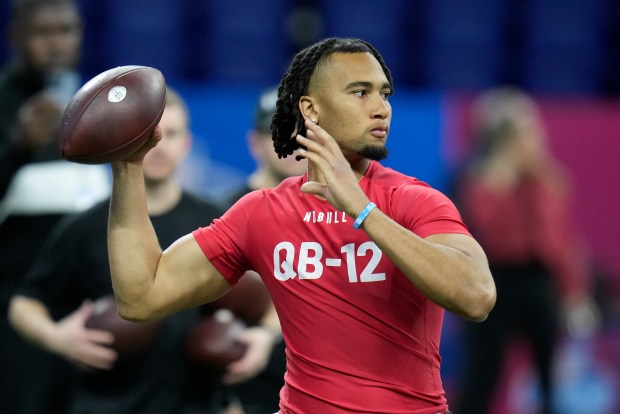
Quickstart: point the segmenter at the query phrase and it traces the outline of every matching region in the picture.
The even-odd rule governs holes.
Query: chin
[[[386,159],[389,154],[388,148],[381,146],[366,146],[360,151],[360,155],[361,155],[365,158],[376,161],[380,161]]]

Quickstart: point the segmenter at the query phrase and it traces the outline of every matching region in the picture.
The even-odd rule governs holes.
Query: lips
[[[387,137],[389,128],[385,125],[381,125],[375,127],[370,130],[370,134],[378,138],[385,138]]]

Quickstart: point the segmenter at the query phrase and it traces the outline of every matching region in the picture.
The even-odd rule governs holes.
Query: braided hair
[[[327,61],[333,53],[371,53],[381,65],[390,85],[393,90],[393,81],[390,70],[377,50],[369,43],[360,39],[348,38],[328,38],[305,48],[295,55],[288,70],[283,76],[278,89],[278,98],[276,104],[276,108],[271,124],[272,138],[274,142],[274,148],[280,158],[284,158],[291,154],[300,147],[294,137],[295,132],[305,136],[306,130],[303,117],[299,110],[299,99],[308,93],[308,86],[317,66]]]

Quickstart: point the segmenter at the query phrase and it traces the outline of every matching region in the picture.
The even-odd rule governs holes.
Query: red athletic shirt
[[[353,219],[336,210],[327,202],[299,190],[308,177],[289,178],[276,188],[256,191],[245,196],[221,218],[193,233],[205,254],[230,283],[234,284],[246,270],[255,270],[261,275],[271,295],[279,316],[287,351],[287,371],[280,404],[281,413],[403,413],[429,414],[444,413],[447,407],[440,376],[439,342],[444,310],[421,294],[377,247],[364,231],[353,229]],[[439,192],[418,180],[372,162],[359,184],[378,208],[397,222],[421,237],[442,233],[469,234],[452,202]]]

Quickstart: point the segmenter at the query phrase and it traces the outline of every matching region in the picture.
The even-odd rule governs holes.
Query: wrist
[[[363,223],[373,210],[377,207],[375,203],[374,202],[370,202],[366,204],[366,205],[357,216],[354,221],[353,226],[355,229],[359,229],[362,225]]]
[[[42,330],[41,340],[43,348],[50,352],[55,353],[60,353],[61,349],[59,338],[56,327],[54,326],[49,326]]]
[[[282,333],[280,329],[275,329],[272,327],[264,325],[259,325],[258,327],[265,333],[269,336],[270,340],[273,344],[275,344],[279,343],[282,339]]]

